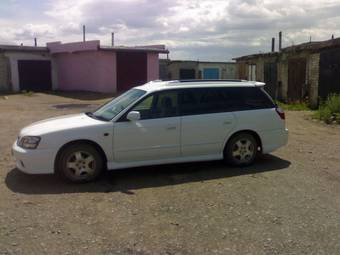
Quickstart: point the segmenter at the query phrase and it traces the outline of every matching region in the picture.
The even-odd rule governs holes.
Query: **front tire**
[[[60,155],[57,160],[56,165],[56,169],[59,174],[65,179],[71,182],[78,183],[83,183],[92,181],[96,179],[101,173],[103,171],[104,161],[100,153],[92,146],[88,144],[83,144],[79,143],[68,146],[61,151]]]
[[[240,133],[235,135],[229,140],[227,145],[224,151],[224,158],[231,164],[237,166],[245,166],[249,165],[253,163],[257,155],[258,151],[258,143],[254,136],[252,134],[246,133]]]

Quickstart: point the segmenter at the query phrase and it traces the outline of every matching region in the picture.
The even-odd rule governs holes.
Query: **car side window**
[[[225,111],[225,105],[226,103],[218,88],[198,88],[194,89],[183,89],[180,95],[180,107],[181,115],[192,115],[203,114],[216,113]]]
[[[182,116],[188,115],[209,114],[214,113],[238,111],[262,109],[275,107],[273,103],[268,97],[260,88],[250,87],[246,87],[242,88],[238,87],[231,87],[227,88],[207,88],[187,89],[183,89],[180,94],[180,111]]]
[[[161,92],[155,93],[149,96],[143,100],[130,110],[133,111],[139,111],[141,115],[141,119],[144,120],[148,119],[165,118],[178,116],[178,91],[163,91]]]
[[[140,112],[141,119],[147,119],[151,117],[153,113],[152,112],[153,105],[155,101],[155,96],[153,95],[149,95],[151,96],[148,96],[143,100],[131,109],[131,111],[136,111]]]

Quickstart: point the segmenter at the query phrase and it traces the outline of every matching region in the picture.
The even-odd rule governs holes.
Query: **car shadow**
[[[5,182],[8,188],[14,192],[28,194],[53,194],[72,193],[95,192],[103,193],[112,192],[122,192],[133,196],[135,190],[146,188],[167,186],[195,182],[203,182],[209,180],[234,177],[244,175],[251,175],[255,177],[260,173],[288,169],[290,162],[273,155],[264,155],[255,162],[252,166],[244,167],[232,167],[228,166],[222,161],[214,161],[194,163],[176,164],[156,166],[133,168],[106,172],[98,181],[85,184],[76,184],[68,183],[54,175],[28,175],[21,172],[15,168],[10,171],[5,178]]]

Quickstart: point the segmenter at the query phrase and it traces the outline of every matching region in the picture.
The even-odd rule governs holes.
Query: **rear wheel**
[[[224,154],[225,159],[231,164],[233,165],[240,166],[244,166],[249,165],[253,163],[256,157],[258,150],[258,145],[257,141],[253,135],[245,132],[246,133],[241,133],[237,134],[230,139],[225,149]]]
[[[89,182],[95,180],[99,176],[103,169],[104,163],[103,159],[100,153],[92,146],[88,144],[75,144],[67,147],[62,151],[58,159],[57,164],[57,172],[63,177],[68,180],[72,182],[79,183]]]

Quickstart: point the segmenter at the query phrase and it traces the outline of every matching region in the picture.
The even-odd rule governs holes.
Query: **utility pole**
[[[111,35],[111,46],[114,47],[114,32],[112,32]]]
[[[279,35],[279,51],[281,51],[282,47],[282,33],[280,30]]]
[[[35,36],[34,41],[34,46],[37,47],[37,38]]]
[[[85,25],[83,25],[83,42],[85,42]]]

